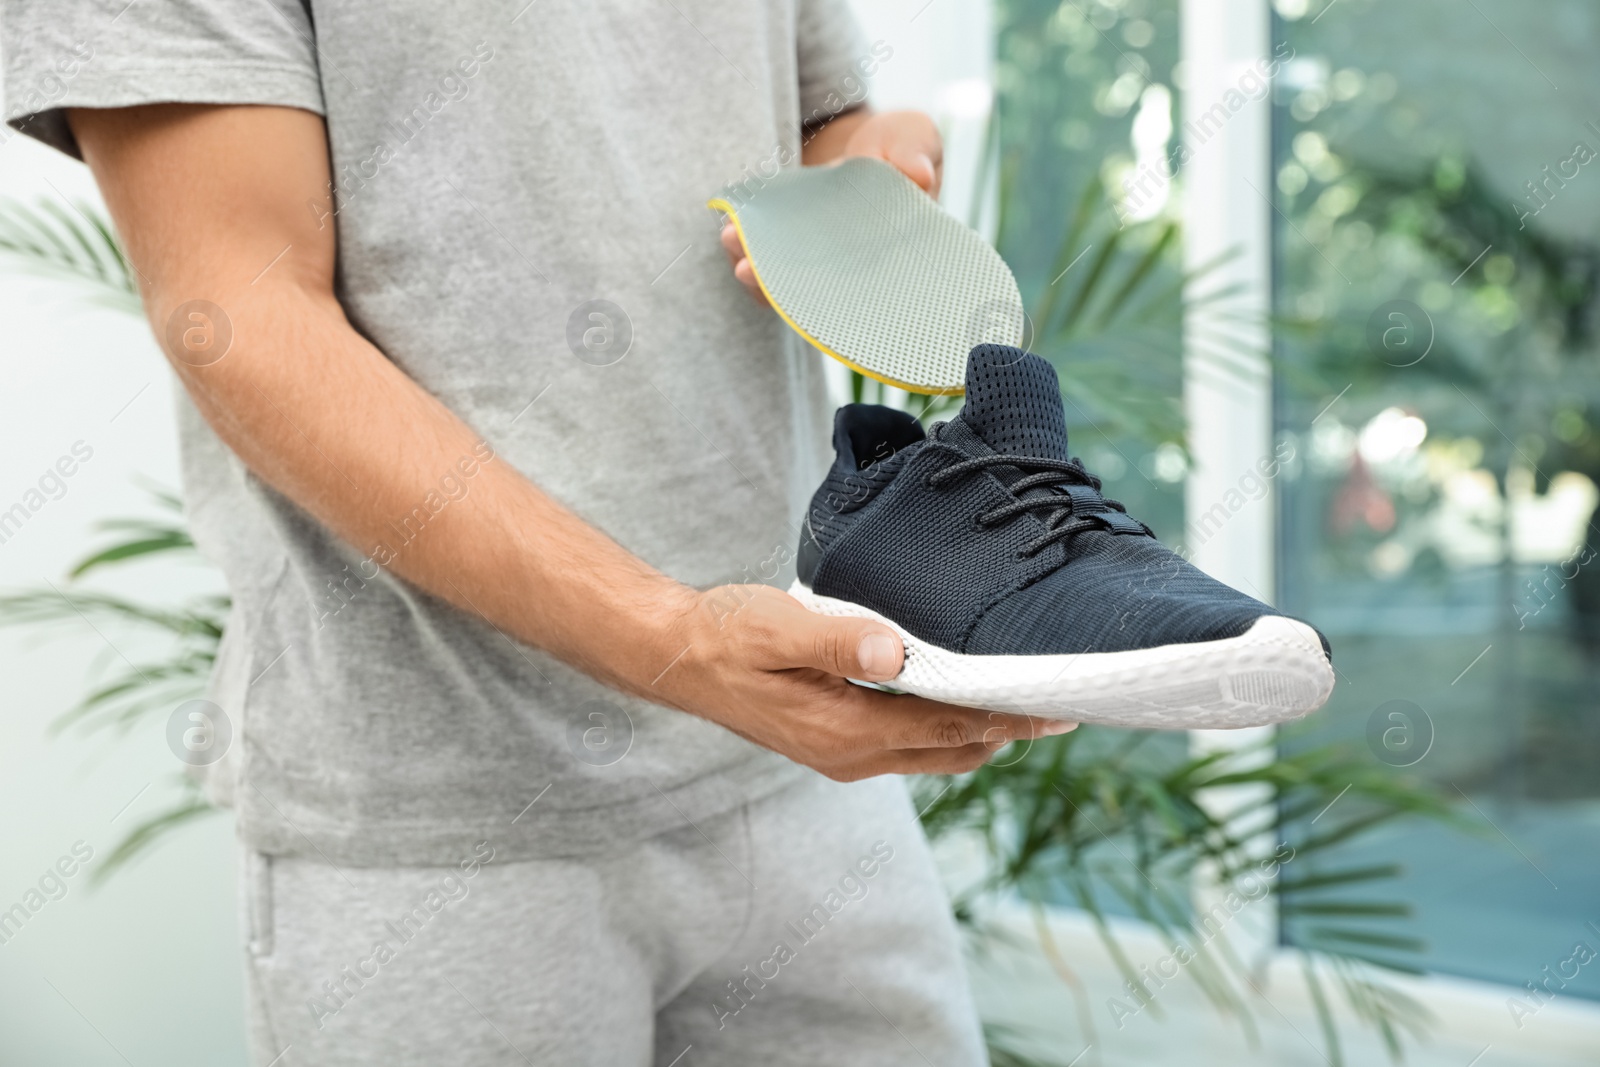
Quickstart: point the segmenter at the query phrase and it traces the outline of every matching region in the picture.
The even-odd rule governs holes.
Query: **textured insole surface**
[[[731,215],[760,284],[774,306],[809,343],[871,377],[918,393],[962,393],[968,352],[979,343],[1021,344],[1024,319],[1020,295],[1010,268],[984,239],[949,215],[898,170],[879,160],[854,158],[834,166],[788,168],[760,186],[748,182],[733,199],[714,199],[710,205]]]

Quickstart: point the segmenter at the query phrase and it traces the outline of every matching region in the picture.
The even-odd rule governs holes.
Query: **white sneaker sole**
[[[905,647],[904,665],[889,687],[946,703],[1055,719],[1146,729],[1228,729],[1267,725],[1299,718],[1325,705],[1336,680],[1316,632],[1307,624],[1279,616],[1264,616],[1242,635],[1223,640],[1117,652],[1055,655],[969,655],[950,651],[915,638],[894,622],[859,604],[815,594],[797,580],[788,592],[806,607],[821,614],[875,619],[897,631]]]

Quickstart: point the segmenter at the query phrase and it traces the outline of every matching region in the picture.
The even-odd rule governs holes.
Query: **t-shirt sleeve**
[[[808,125],[823,122],[842,111],[863,103],[867,93],[867,79],[876,68],[877,59],[850,9],[848,0],[798,0],[796,31],[800,103],[802,122]]]
[[[9,126],[76,157],[82,157],[65,118],[66,107],[111,108],[163,102],[282,105],[323,113],[323,104],[313,27],[302,0],[0,0],[0,60],[4,69],[4,117]]]

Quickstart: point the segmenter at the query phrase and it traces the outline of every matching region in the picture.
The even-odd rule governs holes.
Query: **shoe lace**
[[[1111,517],[1112,513],[1127,516],[1125,505],[1101,495],[1102,479],[1088,472],[1078,457],[1067,460],[1002,454],[963,459],[928,476],[928,487],[938,489],[961,478],[995,467],[1009,466],[1029,473],[1008,486],[1014,501],[973,517],[979,527],[993,527],[1028,512],[1049,512],[1043,517],[1048,531],[1019,550],[1018,557],[1028,558],[1054,543],[1067,541],[1086,530],[1097,529],[1155,537],[1149,527],[1130,516],[1120,523]],[[1066,491],[1048,494],[1024,495],[1035,488],[1060,488]]]

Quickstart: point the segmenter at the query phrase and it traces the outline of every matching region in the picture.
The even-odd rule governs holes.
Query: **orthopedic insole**
[[[962,394],[969,349],[980,343],[1021,345],[1024,319],[1019,290],[1008,266],[984,239],[946,213],[937,203],[894,167],[876,159],[852,158],[833,166],[787,168],[758,186],[753,181],[739,187],[738,205],[723,197],[708,202],[731,217],[760,286],[774,308],[808,343],[869,377],[919,394]]]

